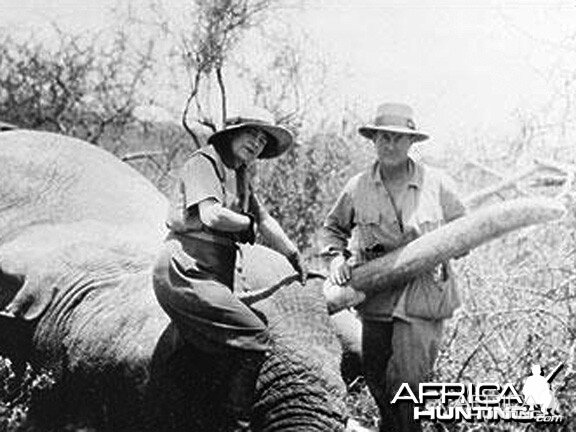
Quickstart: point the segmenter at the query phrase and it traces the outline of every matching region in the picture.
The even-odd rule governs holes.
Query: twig
[[[224,128],[226,124],[227,114],[227,109],[226,90],[223,79],[221,66],[219,65],[216,69],[216,74],[217,80],[219,87],[221,96],[221,100],[222,128]]]
[[[576,172],[574,171],[570,171],[567,175],[566,181],[565,182],[563,186],[559,192],[555,197],[557,199],[561,199],[568,195],[570,192],[573,186],[576,174]]]
[[[473,350],[469,354],[464,361],[460,369],[457,374],[455,381],[458,382],[460,381],[465,370],[474,357],[475,357],[483,343],[483,341],[486,337],[486,332],[483,330],[479,337],[475,346]]]
[[[144,152],[140,152],[130,153],[126,154],[120,158],[123,162],[126,162],[139,159],[151,159],[155,156],[160,156],[164,155],[164,151],[142,151]]]
[[[186,120],[189,112],[191,102],[196,96],[198,92],[198,88],[202,72],[201,70],[198,70],[195,75],[193,84],[192,89],[186,103],[186,105],[182,115],[182,124],[185,129],[191,136],[197,148],[201,148],[201,144],[199,139],[197,135],[188,125]]]
[[[217,127],[209,120],[205,118],[197,120],[200,124],[207,127],[213,131],[211,132],[215,132],[217,131]]]
[[[566,362],[567,366],[565,373],[566,379],[574,374],[574,365],[576,354],[576,340],[573,340],[569,350],[569,353],[568,358]]]
[[[524,313],[528,313],[541,314],[546,315],[554,319],[564,326],[565,328],[572,337],[576,337],[576,331],[572,329],[569,323],[564,320],[554,313],[548,310],[543,307],[528,307],[524,308],[515,308],[496,310],[490,312],[484,311],[477,312],[470,314],[478,316],[482,315],[486,315],[485,319],[489,320],[489,319],[499,315],[515,314]]]
[[[515,183],[527,176],[538,170],[537,166],[534,165],[527,168],[510,177],[506,178],[500,182],[494,185],[480,190],[464,198],[464,201],[467,207],[472,208],[476,207],[484,200],[488,197],[497,193],[509,187],[513,186],[523,194],[527,193],[516,187]]]
[[[213,132],[215,132],[218,130],[216,126],[210,118],[205,115],[204,114],[201,104],[198,99],[197,97],[195,103],[196,107],[198,119],[196,121],[200,124],[208,128]]]
[[[476,167],[486,172],[491,175],[500,179],[504,179],[506,177],[505,176],[493,169],[487,166],[486,165],[474,160],[466,158],[466,164],[468,164]]]
[[[534,162],[541,166],[559,171],[564,173],[575,172],[576,170],[576,164],[563,163],[551,160],[544,159],[538,158],[534,158]]]

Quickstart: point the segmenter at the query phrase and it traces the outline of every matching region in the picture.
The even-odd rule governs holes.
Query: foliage
[[[363,427],[370,428],[377,428],[379,416],[379,411],[368,389],[363,377],[360,376],[348,386],[348,392],[346,402],[350,417],[360,423]]]
[[[315,235],[323,221],[323,217],[333,203],[335,197],[353,172],[358,169],[357,160],[348,143],[337,135],[328,133],[314,135],[279,159],[260,164],[256,184],[256,192],[263,199],[265,206],[302,250],[308,250],[309,254],[314,252],[316,244]]]
[[[124,128],[134,121],[132,115],[140,85],[144,82],[144,75],[150,67],[149,50],[142,54],[133,53],[127,43],[126,35],[119,32],[111,42],[100,41],[96,38],[86,39],[66,35],[56,31],[58,45],[52,48],[39,41],[31,40],[25,41],[17,40],[7,35],[1,36],[0,45],[0,119],[21,127],[59,132],[86,140],[93,143],[100,143],[103,139],[108,143],[116,142],[121,138]]]
[[[567,365],[556,386],[562,412],[569,420],[564,430],[574,430],[576,415],[574,368],[576,347],[575,282],[575,215],[572,190],[567,196],[570,212],[563,222],[524,230],[480,248],[456,263],[465,306],[447,323],[444,344],[435,369],[434,380],[473,382],[492,380],[518,384],[527,374],[532,363],[539,363],[546,372],[562,361]],[[133,51],[125,34],[118,33],[112,41],[84,40],[60,34],[58,46],[51,48],[37,41],[18,41],[4,34],[0,41],[0,119],[25,127],[62,132],[102,145],[122,155],[166,193],[177,169],[196,146],[179,126],[149,122],[139,123],[133,117],[133,108],[144,100],[142,87],[151,68],[151,46],[142,53]],[[371,149],[358,137],[355,128],[360,122],[352,111],[339,125],[327,121],[314,124],[305,121],[311,108],[308,78],[314,75],[318,89],[322,89],[324,63],[313,70],[292,44],[272,42],[278,49],[262,72],[238,65],[241,77],[252,86],[253,100],[274,112],[276,118],[295,132],[300,144],[281,158],[259,164],[255,187],[265,205],[301,249],[312,255],[317,252],[315,234],[345,182],[366,165],[371,156]],[[271,5],[271,1],[220,0],[216,2],[192,1],[196,15],[181,33],[175,32],[171,35],[182,43],[177,49],[181,67],[188,70],[192,89],[200,87],[194,78],[217,71],[230,59],[246,30],[256,25]],[[536,141],[529,127],[518,138],[478,148],[467,147],[454,152],[443,163],[468,194],[503,178],[496,174],[504,169],[517,170],[525,160],[542,155],[546,147],[544,141]],[[29,377],[17,380],[6,361],[0,368],[1,381],[21,390],[23,397],[15,398],[4,391],[0,405],[0,424],[8,430],[25,417],[32,390],[41,385]],[[375,407],[364,385],[359,380],[350,390],[348,404],[351,415],[361,418],[367,426],[375,426]],[[530,180],[516,188],[512,187],[493,199],[516,197],[530,186]],[[448,425],[447,430],[486,430],[474,425]],[[202,107],[197,105],[198,120],[216,124],[214,118],[203,117]],[[566,152],[556,150],[549,157],[561,157],[567,163]],[[319,99],[314,109],[323,115],[321,107],[330,103]],[[512,430],[534,430],[530,425],[514,425]],[[493,430],[510,430],[504,425],[494,425]],[[221,98],[225,100],[225,88],[220,86]]]
[[[156,23],[160,25],[163,35],[174,41],[176,55],[180,60],[176,67],[184,69],[189,81],[189,95],[182,116],[182,125],[194,140],[196,147],[200,147],[202,143],[195,128],[189,124],[190,108],[194,108],[194,121],[214,131],[223,125],[227,115],[227,97],[223,74],[223,68],[231,53],[247,30],[261,22],[273,5],[272,0],[221,0],[210,2],[194,0],[190,2],[190,12],[183,14],[188,18],[184,26],[176,27],[168,12],[154,3],[152,8]],[[218,109],[212,108],[211,99],[214,95],[210,85],[211,77],[216,79],[220,100]]]
[[[328,73],[331,63],[315,45],[311,37],[302,32],[296,32],[291,24],[275,19],[273,25],[252,32],[253,36],[250,49],[235,51],[232,61],[240,79],[248,85],[250,90],[251,103],[264,108],[273,113],[278,124],[282,124],[296,131],[310,131],[317,133],[318,129],[315,123],[327,119],[323,108],[331,103],[327,100],[333,93],[329,87]],[[253,60],[255,50],[259,51],[257,61]]]
[[[196,18],[191,27],[192,36],[190,39],[194,45],[188,47],[187,57],[191,62],[191,69],[199,71],[209,71],[213,68],[221,67],[245,30],[255,24],[259,16],[265,11],[271,7],[272,2],[268,0],[219,0],[211,2],[206,2],[199,0],[194,0]]]
[[[39,397],[56,383],[49,372],[42,371],[38,372],[33,370],[28,363],[23,371],[16,371],[9,359],[0,357],[0,431],[7,432],[13,432],[21,430],[25,427],[28,413],[33,400]]]

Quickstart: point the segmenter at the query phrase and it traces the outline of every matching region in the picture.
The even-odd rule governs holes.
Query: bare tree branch
[[[198,92],[198,88],[201,76],[202,71],[197,71],[195,75],[194,80],[191,91],[186,103],[185,108],[182,115],[182,124],[185,129],[193,139],[196,146],[196,148],[200,148],[201,144],[196,133],[190,128],[187,122],[188,112],[189,114],[190,105],[192,101],[196,96]]]
[[[126,154],[120,158],[123,162],[126,162],[141,159],[153,159],[153,157],[165,155],[164,151],[142,151],[144,152],[140,152],[130,153]]]
[[[464,200],[465,204],[470,208],[476,207],[492,195],[496,194],[505,189],[511,187],[515,187],[517,182],[538,170],[538,167],[533,165],[501,181],[494,185],[487,187],[468,196]]]
[[[218,85],[220,90],[221,100],[221,114],[222,128],[224,128],[226,123],[227,115],[227,111],[226,90],[225,85],[223,79],[222,72],[222,68],[220,64],[216,68],[216,73]]]

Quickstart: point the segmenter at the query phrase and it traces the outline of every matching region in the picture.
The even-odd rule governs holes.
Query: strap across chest
[[[248,179],[248,177],[245,166],[242,166],[235,170],[236,188],[235,194],[237,199],[237,207],[241,210],[239,211],[247,212],[249,207],[249,197],[251,189]],[[227,176],[227,171],[221,159],[214,150],[210,151],[205,149],[198,150],[198,155],[204,157],[211,162],[219,180],[223,197],[229,197],[230,193],[226,186]]]

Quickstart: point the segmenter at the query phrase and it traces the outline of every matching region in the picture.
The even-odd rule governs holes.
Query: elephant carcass
[[[155,397],[161,398],[164,378],[167,390],[179,378],[162,376],[151,379],[152,359],[162,346],[159,342],[170,321],[157,304],[152,291],[151,268],[165,237],[164,221],[167,205],[165,198],[137,172],[104,151],[81,141],[54,134],[28,131],[10,131],[0,134],[0,308],[4,309],[0,323],[0,346],[21,347],[34,363],[53,370],[57,379],[56,390],[47,397],[58,406],[58,416],[52,411],[42,421],[84,422],[109,430],[142,430],[149,424],[162,424],[164,429],[211,430],[209,425],[197,423],[192,429],[186,414],[192,409],[186,396],[195,393],[194,382],[180,391],[181,398],[164,405],[144,396],[150,394],[150,382],[154,380]],[[339,347],[329,323],[319,281],[311,281],[306,288],[289,278],[279,291],[253,305],[267,316],[274,342],[274,350],[264,366],[259,381],[254,423],[259,430],[337,430],[342,428],[342,407],[343,384],[338,375]],[[283,262],[276,254],[261,247],[244,249],[244,266],[240,279],[265,284],[276,279],[267,262]],[[14,339],[13,328],[30,328],[30,340]],[[286,268],[279,265],[277,281],[286,278]],[[195,367],[193,354],[185,363],[193,371]],[[170,423],[157,422],[158,418],[170,418]],[[262,277],[259,266],[267,268]]]

